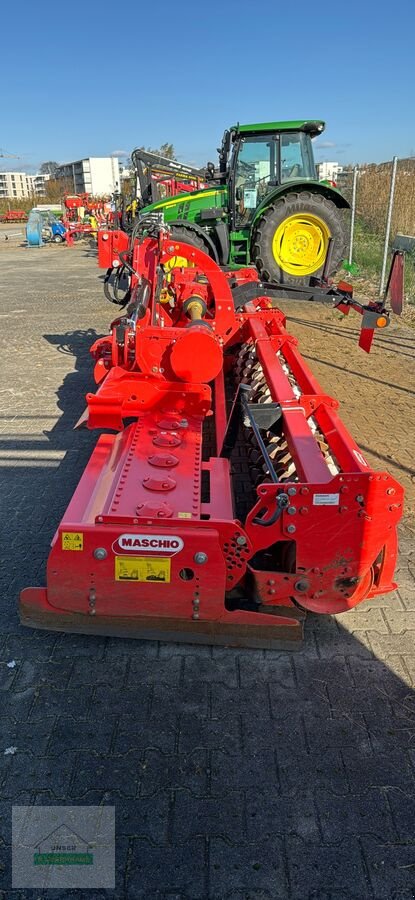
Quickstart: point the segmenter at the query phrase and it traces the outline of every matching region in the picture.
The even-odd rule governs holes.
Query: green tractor
[[[234,126],[225,132],[219,152],[219,168],[209,162],[204,176],[205,188],[157,200],[139,210],[139,218],[151,211],[162,211],[174,237],[203,249],[221,265],[241,266],[255,264],[263,280],[280,283],[308,284],[310,277],[321,275],[329,249],[330,274],[336,270],[346,253],[346,235],[343,211],[349,204],[339,191],[329,184],[317,180],[311,140],[325,129],[324,121],[299,120]],[[138,181],[142,184],[143,171],[142,150],[136,150],[131,154]],[[155,195],[142,191],[145,205]]]

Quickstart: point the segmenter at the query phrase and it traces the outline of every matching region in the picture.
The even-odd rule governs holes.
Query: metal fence
[[[338,176],[338,186],[351,205],[350,224],[349,266],[353,261],[356,221],[361,222],[370,234],[382,241],[383,245],[380,285],[380,294],[384,291],[386,274],[388,252],[393,239],[397,233],[415,236],[415,158],[398,159],[395,155],[393,160],[380,164],[362,164],[346,170]]]

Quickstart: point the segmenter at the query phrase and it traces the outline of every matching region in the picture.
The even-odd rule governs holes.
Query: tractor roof
[[[323,132],[325,127],[325,122],[320,120],[292,120],[288,121],[282,121],[241,125],[232,126],[231,130],[238,134],[252,134],[269,133],[279,131],[303,131],[309,133],[313,137]]]

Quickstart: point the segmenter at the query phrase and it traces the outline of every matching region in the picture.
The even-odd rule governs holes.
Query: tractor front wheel
[[[322,273],[331,237],[332,241],[331,262],[329,274],[333,274],[344,257],[346,248],[346,233],[342,213],[333,202],[327,199],[321,194],[305,191],[298,193],[290,193],[272,203],[260,218],[255,228],[253,237],[252,256],[262,278],[269,281],[280,283],[309,284],[310,276],[318,276]]]

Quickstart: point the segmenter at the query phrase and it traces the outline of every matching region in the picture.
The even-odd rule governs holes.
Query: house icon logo
[[[91,851],[95,846],[95,842],[89,842],[64,823],[62,823],[34,846],[34,853],[33,862],[35,866],[49,866],[53,865],[57,866],[70,865],[93,865],[94,857]]]

